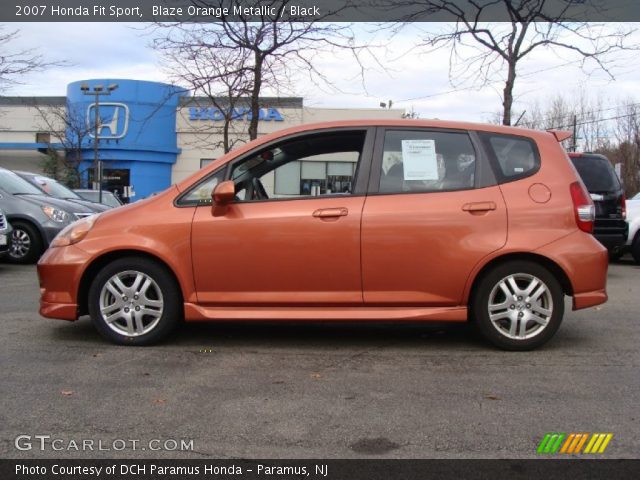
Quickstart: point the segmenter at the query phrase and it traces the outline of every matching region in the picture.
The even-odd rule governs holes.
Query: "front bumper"
[[[0,258],[6,254],[10,249],[11,245],[11,232],[6,230],[3,230],[0,234]]]
[[[37,268],[40,285],[41,298],[40,303],[40,314],[45,317],[75,321],[79,315],[78,293],[84,271],[90,259],[88,254],[74,245],[70,246],[48,249],[38,263]]]

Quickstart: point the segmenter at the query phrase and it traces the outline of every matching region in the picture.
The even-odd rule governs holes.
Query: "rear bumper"
[[[566,274],[570,284],[574,310],[586,308],[607,302],[606,284],[608,267],[608,251],[591,235],[581,231],[577,231],[543,247],[536,251],[558,264]]]
[[[610,250],[618,248],[622,246],[626,243],[628,235],[628,223],[623,220],[612,222],[601,222],[598,224],[597,220],[594,230],[594,237],[604,246]]]
[[[599,290],[597,291],[585,292],[573,295],[573,310],[576,310],[590,307],[602,304],[608,300],[608,296],[605,290]]]

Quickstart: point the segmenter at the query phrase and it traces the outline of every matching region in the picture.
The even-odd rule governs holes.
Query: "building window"
[[[217,159],[200,159],[200,168],[203,168],[207,166]]]

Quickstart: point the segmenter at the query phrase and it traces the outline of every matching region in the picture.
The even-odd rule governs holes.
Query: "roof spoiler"
[[[573,136],[573,132],[569,131],[552,129],[550,129],[546,131],[554,135],[558,142],[561,142],[570,138]]]

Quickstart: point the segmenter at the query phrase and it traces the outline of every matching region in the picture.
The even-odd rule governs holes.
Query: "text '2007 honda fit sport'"
[[[562,321],[565,295],[572,296],[574,310],[606,302],[607,252],[592,235],[594,212],[592,201],[559,142],[566,137],[566,132],[542,132],[501,126],[451,122],[402,120],[336,122],[301,126],[265,136],[225,155],[184,181],[151,198],[78,221],[59,234],[38,264],[41,287],[41,315],[70,320],[88,313],[100,334],[119,344],[147,345],[166,337],[181,320],[381,320],[474,322],[487,340],[504,349],[523,350],[534,348],[551,339]]]

